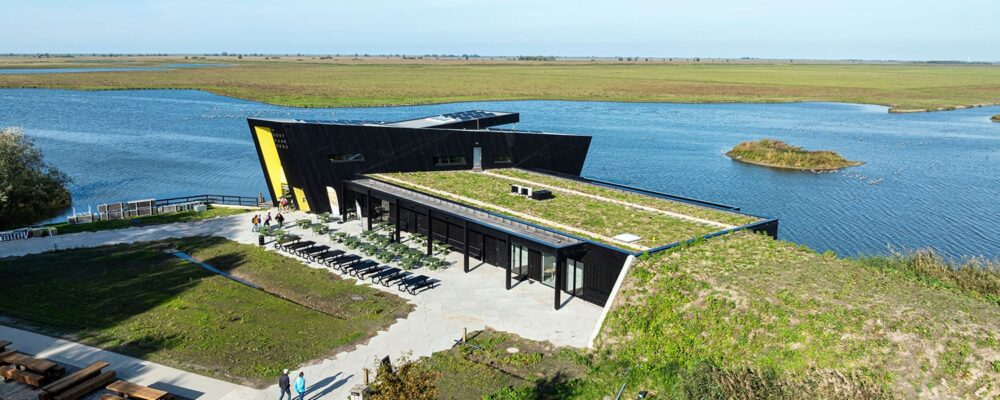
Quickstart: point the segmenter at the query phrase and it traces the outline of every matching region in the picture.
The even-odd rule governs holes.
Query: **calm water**
[[[780,237],[816,248],[850,255],[886,252],[890,245],[898,249],[932,246],[952,256],[984,255],[996,259],[1000,251],[1000,124],[989,122],[989,116],[1000,112],[1000,107],[905,115],[887,114],[885,107],[832,103],[688,105],[545,101],[485,102],[424,106],[359,109],[295,109],[226,98],[195,91],[123,91],[0,90],[0,125],[20,125],[43,148],[48,160],[75,178],[72,189],[77,210],[109,201],[208,193],[254,195],[266,189],[245,119],[251,117],[339,118],[392,120],[470,109],[489,109],[521,112],[521,128],[592,135],[594,139],[584,171],[585,176],[741,206],[745,211],[781,218]],[[821,174],[781,171],[735,163],[721,154],[737,142],[771,136],[806,148],[831,149],[868,164],[840,172]]]
[[[178,68],[192,68],[215,67],[227,66],[224,64],[165,64],[155,67],[95,67],[73,68],[0,68],[0,75],[5,74],[48,74],[71,73],[104,72],[150,71],[161,71]]]

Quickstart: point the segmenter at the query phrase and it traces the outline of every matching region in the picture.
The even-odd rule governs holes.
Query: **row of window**
[[[350,162],[361,162],[365,161],[364,155],[360,153],[338,153],[336,154],[328,154],[328,160],[335,163]],[[466,160],[465,156],[440,156],[433,158],[434,164],[438,166],[447,166],[466,165]],[[493,157],[494,164],[512,163],[512,157],[505,155]]]

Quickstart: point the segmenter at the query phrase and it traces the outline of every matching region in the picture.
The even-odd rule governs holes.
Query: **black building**
[[[580,178],[591,137],[495,128],[499,125],[519,122],[517,113],[478,111],[467,111],[397,122],[363,121],[248,120],[272,199],[289,198],[301,211],[328,212],[347,218],[361,218],[370,229],[374,221],[389,221],[395,228],[394,237],[398,240],[402,232],[418,233],[445,243],[463,253],[466,272],[472,259],[506,269],[505,285],[510,290],[514,281],[531,279],[553,287],[555,308],[559,308],[565,294],[603,306],[611,296],[626,263],[643,252],[654,252],[677,246],[679,242],[640,251],[584,238],[512,217],[407,188],[378,177],[378,173],[517,168],[579,181],[584,183],[737,213],[738,208]],[[778,220],[759,218],[754,223],[718,231],[708,237],[739,229],[762,231],[776,237]]]

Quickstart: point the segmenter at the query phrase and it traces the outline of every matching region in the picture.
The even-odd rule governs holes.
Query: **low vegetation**
[[[996,301],[1000,265],[976,260],[957,268],[929,252],[857,260],[843,259],[756,234],[741,232],[691,244],[649,257],[642,257],[632,268],[602,330],[595,351],[550,350],[536,357],[538,346],[527,357],[560,363],[562,372],[526,370],[534,375],[525,380],[511,379],[496,367],[504,363],[489,358],[491,350],[453,349],[423,361],[444,373],[438,383],[441,393],[469,378],[477,389],[468,396],[499,399],[564,398],[592,399],[613,396],[624,383],[626,400],[645,390],[654,399],[781,399],[993,398],[1000,395],[1000,308]],[[538,382],[555,382],[548,396],[537,396]],[[477,381],[456,370],[490,378]],[[468,357],[483,357],[487,362],[471,363]],[[531,349],[531,342],[520,341],[516,346]]]
[[[326,59],[315,57],[284,57],[275,60],[219,58],[198,61],[232,64],[224,68],[183,68],[165,71],[59,74],[0,74],[0,88],[117,89],[199,89],[222,95],[282,105],[308,107],[378,106],[492,100],[568,99],[573,100],[707,103],[718,102],[760,102],[829,101],[886,105],[900,111],[952,109],[958,107],[1000,103],[1000,68],[989,65],[851,64],[771,63],[631,62],[464,60],[419,60],[390,57],[365,57]],[[78,58],[62,60],[47,59],[44,66],[105,66]],[[23,59],[0,59],[0,66],[23,67]],[[188,61],[181,57],[154,59],[159,63],[182,63]],[[132,61],[153,62],[146,57]],[[117,63],[130,59],[115,57]]]
[[[53,224],[47,226],[55,228],[58,234],[65,234],[83,232],[91,232],[171,223],[182,222],[190,222],[207,219],[248,213],[249,211],[245,209],[222,207],[210,207],[205,211],[184,211],[175,213],[161,214],[123,219],[115,219],[98,221],[91,223],[70,224],[64,223]]]
[[[723,229],[722,228],[665,215],[657,212],[647,211],[573,194],[556,193],[553,199],[541,201],[510,194],[510,181],[485,174],[462,171],[447,172],[421,172],[380,174],[401,181],[401,185],[420,190],[416,185],[427,187],[489,204],[485,208],[501,212],[500,207],[552,222],[532,221],[560,230],[567,230],[553,224],[562,224],[589,232],[595,235],[569,231],[582,236],[590,236],[595,240],[618,246],[622,246],[607,239],[622,233],[631,233],[640,236],[639,245],[651,247],[694,238]],[[477,206],[452,195],[453,200]],[[598,234],[604,237],[593,237]]]
[[[725,155],[735,160],[753,164],[777,168],[802,170],[823,171],[835,170],[863,164],[862,162],[848,160],[833,151],[812,151],[790,145],[776,139],[760,139],[762,140],[744,142],[739,144],[729,151]]]
[[[41,150],[36,147],[31,139],[25,135],[22,128],[9,127],[0,129],[0,231],[25,226],[57,215],[71,204],[71,196],[66,186],[70,181],[69,177],[44,160]]]
[[[994,122],[1000,122],[1000,114],[997,114],[993,116],[992,115],[991,120]]]
[[[294,260],[256,247],[219,239],[205,237],[58,251],[20,257],[0,259],[0,275],[5,279],[0,314],[20,326],[136,357],[240,383],[255,385],[270,384],[282,368],[292,368],[362,341],[409,311],[409,305],[399,298],[305,266]],[[195,258],[260,285],[265,291],[254,289],[218,275],[163,251],[172,248],[181,248]]]
[[[494,169],[488,171],[492,173],[580,192],[626,202],[665,211],[678,213],[700,218],[736,226],[744,225],[757,221],[754,217],[689,204],[635,193],[592,184],[581,183],[573,180],[560,178],[549,175],[545,175],[519,169]],[[510,184],[521,184],[513,180]]]

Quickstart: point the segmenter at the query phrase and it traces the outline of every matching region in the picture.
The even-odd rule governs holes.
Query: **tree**
[[[30,138],[26,137],[21,128],[10,127],[0,129],[0,230],[10,229],[33,223],[43,219],[53,217],[71,204],[71,195],[65,186],[71,181],[65,174],[43,160],[43,155]]]
[[[434,400],[438,397],[435,383],[438,378],[436,374],[420,366],[414,361],[404,357],[397,361],[398,366],[394,367],[389,362],[381,363],[378,367],[378,373],[376,379],[371,387],[372,400],[395,400],[399,399],[418,400]]]

